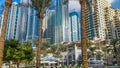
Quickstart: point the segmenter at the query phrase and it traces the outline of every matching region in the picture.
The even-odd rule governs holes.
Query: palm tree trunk
[[[88,68],[88,62],[87,51],[87,47],[86,38],[86,34],[85,30],[86,32],[85,27],[85,6],[86,0],[80,0],[81,6],[81,29],[82,33],[81,31],[82,35],[81,33],[81,38],[82,52],[82,64],[86,67],[84,68]]]
[[[40,55],[40,51],[42,39],[42,31],[43,19],[43,15],[44,14],[40,13],[40,17],[39,30],[39,34],[37,46],[37,50],[36,63],[36,68],[40,68],[40,60],[41,56]]]
[[[18,60],[17,64],[17,68],[19,68],[19,66],[20,62]]]
[[[0,38],[0,68],[2,68],[2,61],[4,48],[4,44],[6,32],[7,21],[8,17],[9,9],[11,5],[11,0],[5,2],[6,6],[4,14],[3,25],[2,26]]]
[[[11,60],[10,63],[9,68],[12,68],[13,64]]]

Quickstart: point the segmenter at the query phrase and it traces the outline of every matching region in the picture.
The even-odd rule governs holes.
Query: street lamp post
[[[107,68],[108,66],[108,59],[107,52],[108,54],[107,50],[108,52],[108,48],[106,51],[106,62],[107,60],[106,64],[107,62]],[[109,46],[109,44],[106,44],[107,49]]]
[[[94,60],[96,60],[96,52],[94,52]]]

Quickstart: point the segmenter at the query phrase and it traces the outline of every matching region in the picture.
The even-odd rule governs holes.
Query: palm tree
[[[113,50],[115,51],[113,51],[116,56],[117,54],[117,53],[116,49],[117,51],[116,46],[117,44],[120,40],[118,39],[112,39],[110,44],[113,45]]]
[[[3,53],[4,49],[4,45],[6,32],[7,21],[8,17],[9,10],[11,6],[12,0],[6,0],[5,2],[6,8],[5,9],[3,23],[1,32],[0,41],[0,68],[1,68],[2,64]]]
[[[119,52],[116,46],[117,46],[117,43],[120,43],[120,39],[112,39],[110,43],[112,46],[113,44],[113,58],[117,59],[118,61],[119,57],[118,59],[119,55]]]
[[[40,68],[40,47],[42,40],[42,28],[44,15],[44,12],[49,5],[51,4],[51,0],[31,0],[32,4],[32,5],[37,12],[38,12],[37,16],[40,18],[39,29],[39,34],[37,46],[37,50],[36,63],[36,68]]]
[[[82,31],[81,35],[81,39],[82,51],[82,64],[86,67],[84,68],[88,68],[88,62],[87,59],[88,61],[87,52],[87,45],[86,38],[86,34],[85,29],[86,31],[85,26],[85,10],[86,6],[85,8],[86,0],[79,0],[81,5],[81,31]]]

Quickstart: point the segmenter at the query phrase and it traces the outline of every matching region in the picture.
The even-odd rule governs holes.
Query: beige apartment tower
[[[107,39],[120,39],[120,10],[111,8],[112,7],[108,7],[106,8],[105,9],[105,13],[106,11],[105,18],[106,24],[106,28],[107,34],[106,32],[107,36]]]
[[[92,40],[96,37],[100,39],[100,40],[111,39],[120,38],[120,23],[119,25],[120,21],[120,10],[115,9],[111,8],[111,4],[110,4],[109,0],[90,0],[89,3],[90,3],[90,7],[87,6],[89,4],[86,4],[86,11],[85,10],[86,14],[86,30],[87,38],[92,39]]]

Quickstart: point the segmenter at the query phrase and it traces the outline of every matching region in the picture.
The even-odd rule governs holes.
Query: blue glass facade
[[[0,14],[3,14],[4,6],[4,5],[0,3]]]
[[[38,31],[39,23],[39,19],[36,15],[37,12],[30,6],[26,5],[31,2],[29,1],[31,0],[21,0],[21,5],[23,6],[20,6],[20,14],[19,12],[20,17],[20,21],[19,25],[20,23],[18,30],[19,28],[20,33],[19,31],[19,40],[23,41],[27,40],[28,41],[35,39],[39,38],[38,37]]]
[[[68,36],[69,33],[67,29],[68,29],[69,22],[68,17],[69,19],[68,8],[68,4],[67,3],[65,4],[62,3],[66,0],[57,0],[56,3],[56,17],[55,30],[55,43],[68,42],[69,40],[69,34]]]
[[[91,33],[90,36],[91,34],[91,38],[89,39],[93,39],[95,37],[94,26],[93,20],[92,9],[88,10],[91,12],[89,12],[89,16],[90,20],[89,18],[90,26],[91,31],[90,29]]]
[[[0,36],[1,34],[1,30],[2,28],[3,16],[4,18],[3,14],[0,14]]]
[[[2,25],[2,14],[0,14],[0,29]]]
[[[13,10],[12,8],[9,14],[8,20],[9,20],[8,24],[7,33],[7,39],[11,39],[10,38],[9,36],[13,36],[13,38],[20,40],[22,42],[26,40],[29,40],[27,41],[31,40],[36,39],[38,38],[39,24],[39,18],[36,16],[35,15],[37,12],[30,6],[26,6],[28,1],[29,4],[30,0],[27,1],[27,0],[25,2],[22,0],[21,1],[21,5],[17,6],[16,5],[17,9],[15,10],[16,12],[16,16],[13,16],[16,18],[14,22],[15,26],[14,24],[14,30],[12,30],[13,28],[8,26],[12,25],[10,24],[10,20],[12,20],[11,17],[12,19],[12,15],[10,15],[11,11],[13,11]],[[51,43],[55,43],[68,42],[69,40],[69,31],[68,33],[69,29],[68,27],[69,25],[69,21],[68,6],[67,4],[63,4],[63,1],[65,0],[56,0],[56,2],[54,10],[52,9],[50,9],[51,13],[48,16],[47,28],[45,34],[42,36],[46,36],[46,38],[50,38],[51,39]],[[13,33],[13,34],[11,33],[12,31]],[[14,31],[16,32],[13,32]]]
[[[88,12],[87,11],[86,17],[87,15],[86,21],[87,19],[86,24],[86,29],[89,29],[85,31],[87,31],[86,34],[88,38],[88,39],[93,40],[95,36],[96,37],[98,37],[94,35],[97,35],[95,33],[96,29],[95,28],[94,29],[95,25],[94,23],[98,22],[93,20],[93,16],[95,16],[94,13],[94,9],[92,5],[91,6],[92,2],[93,1],[89,1],[87,4],[86,8]],[[88,4],[89,4],[89,5],[88,6]],[[97,26],[97,28],[98,28],[98,27]]]
[[[12,39],[10,38],[17,39],[17,34],[16,36],[17,32],[17,28],[18,22],[18,17],[19,9],[16,2],[13,2],[11,7],[9,11],[8,20],[7,28],[6,39]]]
[[[27,26],[28,24],[27,31],[27,39],[32,39],[33,33],[33,25],[34,25],[33,21],[34,17],[33,19],[34,16],[30,14],[35,14],[34,13],[34,10],[31,8],[29,8],[30,13],[29,11],[30,15],[29,13],[28,15],[28,22]]]
[[[55,18],[56,20],[55,16],[56,18],[55,14],[55,10],[50,10],[50,12],[48,16],[48,23],[47,28],[48,26],[47,31],[48,31],[47,34],[49,35],[47,35],[50,40],[50,41],[52,44],[55,43],[55,20],[56,22]]]
[[[77,12],[72,12],[69,14],[70,26],[70,31],[71,41],[79,41],[80,39],[80,34],[81,36],[80,31],[80,24],[79,17],[77,16],[79,16]]]
[[[18,37],[18,41],[19,39],[22,43],[25,39],[26,40],[27,27],[28,17],[28,13],[27,15],[28,11],[27,7],[23,6],[22,6],[20,7],[19,8],[19,16],[18,23],[19,21],[18,29],[18,33],[17,31],[18,35],[17,33]]]
[[[56,5],[56,20],[55,27],[56,25],[55,30],[56,28],[55,32],[55,36],[56,34],[55,39],[55,43],[59,43],[64,40],[61,38],[63,38],[63,34],[61,33],[63,33],[62,28],[62,3],[61,5],[62,1],[63,0],[57,0]]]
[[[34,24],[35,22],[34,29],[34,38],[37,39],[38,38],[38,34],[39,24],[39,19],[36,15],[35,20]]]
[[[38,31],[39,23],[39,19],[36,15],[35,16],[36,12],[31,6],[25,6],[28,4],[22,4],[20,5],[15,2],[13,2],[12,6],[9,12],[8,20],[7,29],[6,39],[10,39],[13,38],[19,40],[20,42],[24,42],[26,40],[30,40],[39,38],[38,37]]]
[[[27,37],[26,38],[27,40],[36,39],[38,38],[38,34],[39,24],[39,19],[36,15],[35,17],[36,11],[32,8],[30,7],[29,9],[28,18],[27,31]]]

